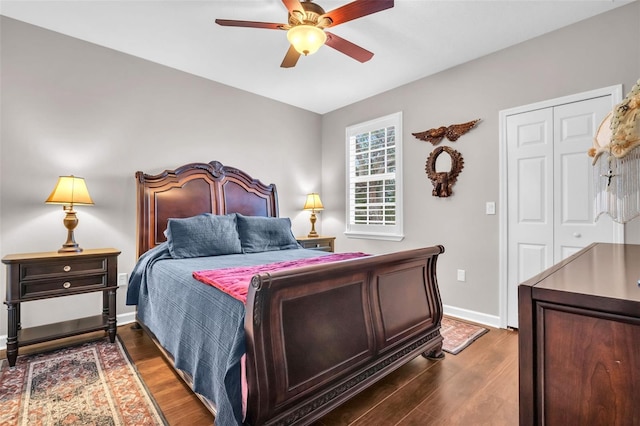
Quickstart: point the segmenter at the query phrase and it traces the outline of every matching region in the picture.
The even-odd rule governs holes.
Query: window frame
[[[345,163],[346,171],[346,195],[345,230],[344,235],[349,238],[374,239],[378,240],[399,241],[404,240],[403,225],[403,218],[402,147],[403,143],[402,118],[402,111],[346,127],[345,134],[346,159]],[[352,196],[352,184],[356,185],[354,181],[362,181],[362,178],[355,179],[355,174],[351,175],[352,165],[355,171],[355,159],[352,163],[352,154],[355,158],[355,152],[352,153],[352,145],[351,138],[363,133],[372,132],[394,126],[395,140],[395,172],[375,175],[364,181],[372,181],[391,176],[395,179],[395,225],[352,224],[352,210],[355,210],[355,188]]]

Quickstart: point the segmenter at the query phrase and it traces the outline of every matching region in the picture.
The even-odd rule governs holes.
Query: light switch
[[[496,209],[495,202],[486,202],[486,206],[485,207],[487,216],[488,215],[495,215],[496,213]]]

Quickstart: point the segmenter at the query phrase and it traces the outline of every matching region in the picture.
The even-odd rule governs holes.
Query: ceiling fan
[[[295,66],[300,56],[312,54],[325,44],[347,55],[360,62],[365,62],[373,58],[373,53],[336,35],[324,30],[325,29],[390,8],[394,6],[394,0],[356,0],[328,12],[324,11],[322,7],[310,0],[281,0],[289,12],[287,24],[219,19],[214,20],[218,24],[224,26],[287,30],[287,37],[291,45],[284,58],[281,67],[290,68]]]

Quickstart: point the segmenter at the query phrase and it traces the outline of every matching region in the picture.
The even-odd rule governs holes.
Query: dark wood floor
[[[320,420],[315,426],[344,425],[360,426],[371,425],[396,425],[400,426],[419,425],[489,425],[494,426],[518,424],[518,386],[517,331],[491,329],[488,333],[457,355],[447,354],[444,360],[434,361],[418,357],[344,405]]]
[[[386,426],[435,425],[518,425],[517,331],[493,329],[456,356],[448,354],[443,360],[433,361],[418,357],[345,404],[316,422],[313,426],[359,426],[382,425]],[[169,366],[151,340],[142,330],[132,330],[130,324],[118,327],[118,333],[144,381],[170,425],[210,425],[214,423],[214,418]],[[97,337],[93,334],[20,349],[20,353],[24,354]],[[4,351],[0,351],[0,356],[5,357]]]

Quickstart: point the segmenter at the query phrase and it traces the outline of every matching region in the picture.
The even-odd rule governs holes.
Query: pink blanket
[[[278,262],[269,264],[245,267],[237,267],[199,271],[193,272],[193,277],[198,280],[204,283],[215,287],[246,304],[247,293],[251,278],[256,274],[273,272],[307,266],[350,259],[367,256],[367,254],[358,252],[352,253],[341,253],[305,259]]]

